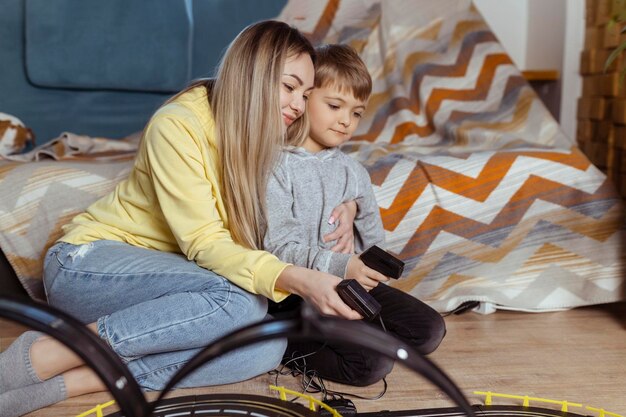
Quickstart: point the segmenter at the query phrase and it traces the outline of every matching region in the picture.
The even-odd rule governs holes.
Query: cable
[[[386,332],[387,332],[386,328],[382,319],[382,317],[383,316],[379,315],[379,320],[383,331]]]
[[[274,385],[278,386],[278,378],[282,375],[290,375],[293,377],[297,377],[302,376],[301,383],[302,394],[307,393],[314,393],[321,392],[318,390],[310,390],[310,386],[314,384],[314,378],[317,377],[317,373],[313,370],[307,370],[306,358],[314,355],[327,345],[323,344],[320,348],[307,354],[296,356],[297,352],[293,353],[291,358],[283,357],[283,362],[279,368],[268,372],[271,375],[275,375],[275,381]],[[289,401],[293,402],[298,399],[298,396]],[[288,370],[284,371],[286,367]]]
[[[388,386],[387,382],[385,378],[382,379],[383,384],[383,388],[381,392],[375,396],[371,397],[367,397],[361,396],[357,394],[342,392],[341,391],[327,390],[327,393],[333,395],[338,395],[340,399],[345,396],[365,400],[378,400],[384,396],[387,390]]]
[[[452,314],[457,315],[458,315],[462,314],[479,306],[481,302],[475,301],[467,301],[462,303],[454,309],[448,312],[444,313],[441,314],[442,317],[446,317]]]
[[[314,370],[307,368],[306,358],[316,354],[327,345],[323,344],[320,348],[307,354],[303,354],[296,356],[297,352],[293,353],[290,359],[283,358],[284,363],[278,368],[267,373],[275,376],[274,385],[279,386],[278,382],[279,376],[283,376],[290,375],[295,378],[300,377],[301,393],[315,394],[322,393],[322,401],[326,402],[327,400],[348,397],[366,400],[376,400],[382,398],[386,393],[388,386],[386,379],[382,378],[383,384],[383,388],[381,392],[375,396],[371,397],[367,397],[356,394],[346,392],[331,390],[327,388],[323,378]],[[299,397],[295,397],[288,401],[295,402]],[[384,330],[385,328],[382,318],[379,319]]]

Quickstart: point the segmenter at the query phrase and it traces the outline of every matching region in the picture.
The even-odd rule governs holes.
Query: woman
[[[323,313],[356,320],[361,317],[342,302],[334,289],[340,278],[317,271],[285,264],[269,253],[257,249],[262,243],[266,179],[282,144],[306,133],[305,103],[314,80],[314,51],[309,42],[296,30],[281,22],[265,21],[245,28],[227,49],[215,80],[198,82],[173,98],[156,112],[144,130],[144,136],[131,174],[110,194],[92,205],[64,228],[65,235],[48,251],[44,264],[44,282],[49,302],[86,323],[119,355],[145,390],[160,390],[174,373],[202,348],[231,331],[265,318],[268,298],[278,302],[291,293],[300,295]],[[77,395],[104,390],[103,384],[77,357],[55,340],[28,331],[0,356],[0,367],[11,370],[0,375],[0,415],[19,415]],[[184,381],[181,386],[190,387],[222,384],[244,380],[272,369],[280,362],[287,341],[281,340],[257,344],[212,361]],[[351,221],[346,221],[328,239],[344,236],[337,249],[351,241]],[[349,203],[337,209],[333,215],[355,218]]]

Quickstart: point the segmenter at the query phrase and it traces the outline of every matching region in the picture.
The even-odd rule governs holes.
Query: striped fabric
[[[623,284],[624,257],[623,206],[608,179],[572,144],[521,74],[469,0],[319,1],[291,0],[279,17],[306,32],[315,43],[340,42],[354,45],[368,66],[374,81],[373,94],[356,136],[343,149],[364,164],[370,172],[386,230],[387,248],[408,263],[402,278],[390,284],[414,295],[441,311],[450,311],[463,302],[474,299],[500,308],[541,311],[621,300],[625,295]]]
[[[543,311],[622,300],[626,294],[623,284],[624,255],[623,205],[607,178],[568,139],[515,66],[469,0],[328,0],[324,1],[290,0],[278,18],[299,27],[315,42],[343,42],[356,47],[373,75],[374,87],[366,115],[353,139],[343,150],[364,164],[371,175],[386,231],[387,248],[406,262],[404,277],[390,284],[429,303],[440,311],[450,311],[464,301],[477,300],[504,309]],[[128,159],[89,163],[88,158],[75,161],[49,161],[0,164],[0,226],[0,244],[26,289],[35,298],[44,299],[41,281],[41,263],[44,251],[60,235],[60,226],[125,177],[131,165]]]
[[[62,234],[61,227],[99,198],[112,190],[118,182],[128,176],[132,163],[132,158],[125,157],[119,160],[111,160],[107,158],[107,162],[98,162],[97,156],[88,161],[88,155],[84,155],[80,161],[55,160],[51,159],[25,163],[4,161],[0,163],[0,246],[13,267],[21,283],[31,297],[38,300],[46,300],[42,282],[43,258],[47,250]],[[62,148],[57,141],[56,147],[48,149],[49,154]],[[116,141],[110,140],[113,148]]]

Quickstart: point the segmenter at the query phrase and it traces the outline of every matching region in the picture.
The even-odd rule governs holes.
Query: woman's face
[[[281,77],[280,101],[281,113],[285,126],[288,127],[304,113],[309,93],[314,87],[314,68],[312,60],[309,54],[301,54],[287,59]]]

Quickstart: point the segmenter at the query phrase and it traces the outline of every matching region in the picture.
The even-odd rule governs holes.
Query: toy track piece
[[[270,397],[242,394],[209,394],[177,397],[161,401],[154,410],[152,416],[157,417],[175,416],[179,417],[192,416],[237,417],[319,417],[319,414],[299,404]],[[121,417],[125,415],[120,411],[107,416],[111,417]]]
[[[476,416],[485,417],[585,417],[589,417],[580,414],[553,409],[549,409],[537,407],[527,407],[516,405],[493,405],[489,406],[483,405],[472,405]],[[448,408],[424,409],[359,413],[358,412],[357,417],[420,417],[424,416],[433,417],[462,417],[466,415],[464,411],[457,407],[452,407]]]

